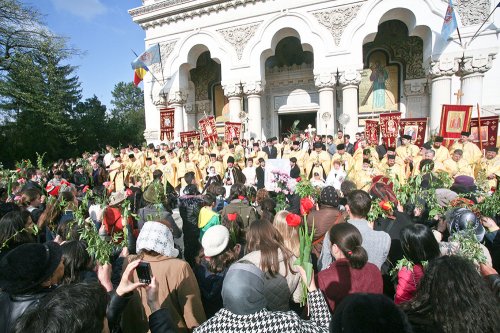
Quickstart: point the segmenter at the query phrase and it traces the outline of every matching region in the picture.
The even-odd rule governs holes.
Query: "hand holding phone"
[[[138,265],[136,269],[139,280],[142,284],[143,283],[150,285],[152,276],[151,268],[149,262],[143,261],[141,261]]]

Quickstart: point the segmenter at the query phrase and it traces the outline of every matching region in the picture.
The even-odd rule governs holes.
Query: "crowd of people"
[[[500,196],[496,192],[500,175],[498,148],[487,148],[485,154],[470,140],[467,132],[447,149],[439,136],[419,147],[405,134],[396,147],[369,144],[361,132],[352,140],[340,130],[335,137],[302,132],[296,136],[263,140],[233,138],[232,142],[174,142],[142,147],[130,146],[117,150],[107,145],[105,153],[84,154],[82,158],[57,161],[47,170],[29,165],[9,173],[0,192],[0,333],[21,332],[413,332],[500,332]],[[274,191],[266,173],[267,160],[288,159],[287,177],[293,181],[285,193]],[[313,234],[310,240],[312,275],[296,262],[304,252],[304,226]],[[306,196],[296,188],[300,186],[313,189]],[[285,207],[278,206],[279,196],[284,196]]]

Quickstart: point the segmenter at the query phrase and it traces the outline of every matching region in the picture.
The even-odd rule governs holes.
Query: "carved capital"
[[[314,78],[315,86],[319,88],[319,89],[326,88],[332,88],[335,86],[336,82],[336,78],[334,74],[330,73],[329,74],[325,73],[323,74],[318,74],[314,76]]]
[[[438,61],[431,62],[429,72],[430,76],[433,78],[444,76],[451,76],[455,74],[459,69],[459,60],[451,57],[447,57],[438,60]]]
[[[459,75],[463,76],[473,74],[481,74],[487,72],[492,67],[492,63],[495,57],[493,54],[489,55],[485,54],[477,54],[470,57],[464,58],[460,65]]]
[[[189,103],[185,104],[185,105],[184,109],[187,114],[194,114],[196,113],[196,109],[192,103]]]
[[[168,104],[185,104],[185,103],[187,99],[187,93],[182,91],[176,91],[168,95]]]
[[[330,9],[321,11],[315,12],[313,14],[321,25],[325,26],[330,32],[333,36],[336,46],[340,45],[341,38],[344,30],[356,15],[362,5],[355,5],[347,7]]]
[[[229,98],[230,97],[237,97],[241,96],[241,87],[240,83],[231,83],[227,84],[224,84],[223,87],[224,95]]]
[[[252,24],[232,27],[224,29],[216,30],[222,34],[226,41],[232,45],[235,49],[239,61],[241,59],[243,51],[247,43],[254,35],[256,30],[260,23],[255,23],[257,24]]]
[[[259,95],[263,92],[264,88],[264,87],[261,81],[249,81],[251,82],[247,82],[243,83],[243,92],[247,95]]]
[[[339,77],[339,82],[342,86],[355,85],[359,85],[361,81],[361,74],[359,71],[355,70],[347,70],[343,72],[342,71],[340,78]]]
[[[196,112],[200,114],[210,114],[211,112],[211,104],[210,100],[205,100],[201,101],[197,101],[195,104],[196,108]]]
[[[152,101],[155,106],[164,106],[168,105],[168,93],[162,88],[158,85],[153,83],[153,87],[151,95]]]

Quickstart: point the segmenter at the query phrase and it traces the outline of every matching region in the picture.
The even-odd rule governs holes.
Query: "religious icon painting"
[[[359,113],[377,113],[395,110],[399,110],[399,65],[388,63],[388,57],[383,51],[375,51],[369,55],[366,66],[361,75],[361,82],[359,86]]]
[[[468,105],[443,105],[441,119],[440,130],[439,134],[446,140],[445,144],[455,139],[460,138],[461,132],[470,130],[471,118],[472,110],[472,106]]]
[[[174,131],[174,115],[175,109],[173,108],[165,108],[160,110],[160,140],[162,141],[167,140],[171,140],[173,139]]]
[[[486,117],[480,117],[481,126],[479,131],[479,118],[471,118],[471,131],[472,141],[481,148],[497,147],[498,128],[499,118],[498,116],[490,116]]]
[[[400,120],[400,136],[405,135],[410,135],[412,138],[412,142],[416,145],[420,147],[425,143],[425,137],[427,126],[427,118],[406,118]]]

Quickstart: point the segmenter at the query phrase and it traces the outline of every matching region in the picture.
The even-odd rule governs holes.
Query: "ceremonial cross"
[[[457,97],[456,103],[457,105],[461,105],[461,97],[464,96],[463,92],[461,90],[460,88],[456,93],[453,94]]]

